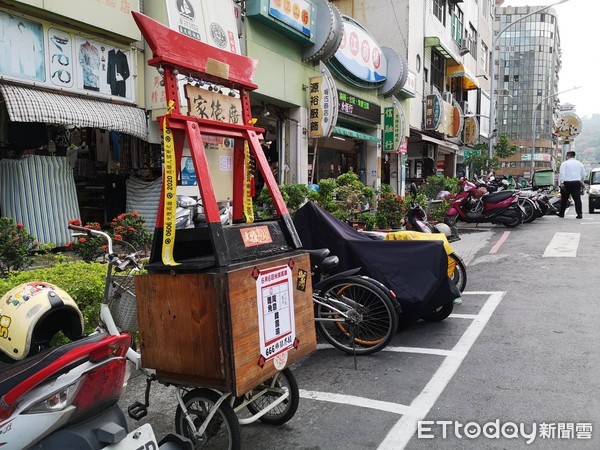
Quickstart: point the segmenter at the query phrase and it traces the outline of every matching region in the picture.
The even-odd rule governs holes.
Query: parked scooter
[[[513,191],[504,191],[493,193],[486,193],[485,189],[475,187],[477,186],[473,183],[463,178],[458,183],[464,188],[451,203],[451,206],[447,214],[447,218],[446,223],[451,226],[455,224],[457,219],[469,223],[483,223],[490,222],[496,224],[502,224],[507,227],[514,228],[522,223],[524,214],[523,210],[518,203],[518,194]]]
[[[125,385],[128,374],[126,354],[132,340],[128,334],[114,335],[98,332],[83,338],[83,319],[78,307],[66,292],[51,284],[40,282],[33,282],[20,285],[6,293],[0,300],[0,446],[5,449],[37,448],[42,449],[101,449],[110,445],[117,449],[158,448],[152,427],[147,424],[129,433],[127,420],[117,404]],[[50,348],[50,342],[59,331],[74,341],[54,349]],[[182,439],[179,445],[171,440],[175,437],[170,435],[160,449],[182,449],[189,448]]]
[[[200,201],[190,196],[178,195],[177,197],[176,220],[176,229],[195,228],[207,227],[206,217],[203,211]],[[223,225],[230,223],[231,217],[231,207],[230,202],[221,202],[219,206],[220,220]]]

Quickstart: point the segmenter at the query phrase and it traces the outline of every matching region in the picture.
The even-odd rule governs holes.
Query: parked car
[[[594,209],[600,208],[600,168],[594,168],[590,173],[588,178],[589,182],[588,198],[589,206],[589,213],[592,214],[594,213]]]

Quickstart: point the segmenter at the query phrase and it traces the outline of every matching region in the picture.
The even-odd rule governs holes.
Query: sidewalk
[[[478,251],[484,247],[489,241],[492,235],[491,230],[496,226],[485,224],[475,227],[476,224],[467,224],[461,223],[458,227],[460,240],[451,244],[454,250],[463,260],[467,266],[471,263]]]

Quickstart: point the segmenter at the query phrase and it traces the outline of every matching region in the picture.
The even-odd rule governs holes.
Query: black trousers
[[[581,193],[582,183],[579,181],[564,181],[564,189],[561,189],[561,204],[559,214],[563,216],[568,204],[569,195],[573,198],[577,215],[582,215],[582,210]]]

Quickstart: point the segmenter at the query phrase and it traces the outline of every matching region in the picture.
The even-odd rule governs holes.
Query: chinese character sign
[[[399,117],[395,107],[386,107],[384,110],[384,138],[383,151],[387,152],[391,152],[396,151],[400,143]]]
[[[287,266],[278,266],[261,271],[256,281],[258,314],[260,342],[260,353],[267,361],[292,348],[296,337],[292,280],[292,270]]]
[[[234,124],[242,125],[242,112],[241,99],[211,91],[207,89],[186,84],[185,87],[185,94],[188,103],[189,115],[204,119]]]
[[[324,66],[321,66],[321,71],[324,75],[309,78],[309,106],[308,129],[310,138],[328,137],[337,121],[337,102],[336,104],[337,91],[332,77]]]
[[[323,118],[322,93],[323,95],[322,88],[324,79],[323,75],[318,77],[313,77],[309,79],[309,137],[312,138],[322,137],[324,135],[323,130]]]
[[[435,130],[439,127],[441,119],[441,99],[439,95],[430,95],[426,97],[425,112],[425,125],[424,129],[429,130]]]

